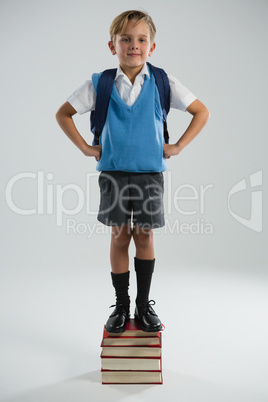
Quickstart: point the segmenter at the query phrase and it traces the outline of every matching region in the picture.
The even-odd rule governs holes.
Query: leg
[[[136,247],[136,256],[134,260],[137,282],[137,292],[136,303],[135,318],[139,320],[144,331],[151,332],[155,332],[162,329],[162,324],[151,305],[154,301],[149,302],[149,294],[155,262],[154,256],[153,237],[153,229],[143,229],[135,225],[133,231],[133,236]]]
[[[128,249],[132,234],[130,224],[121,226],[112,227],[111,244],[111,250],[110,254],[112,273],[111,271],[112,282],[115,289],[116,297],[116,302],[115,309],[108,319],[106,326],[106,331],[113,333],[123,333],[126,327],[126,323],[129,318],[129,308],[130,302],[128,293],[129,281],[129,269],[128,271],[129,262]]]
[[[129,260],[128,249],[132,234],[130,223],[122,226],[113,226],[112,229],[111,240],[110,257],[112,273],[116,274],[123,273],[127,272],[129,268]]]
[[[134,262],[137,279],[137,291],[136,304],[138,305],[146,303],[149,301],[149,294],[151,283],[152,276],[154,269],[155,261],[154,256],[153,237],[153,233],[152,229],[144,229],[138,226],[134,226],[133,235],[134,240],[136,247],[136,257],[134,258]]]
[[[153,230],[151,229],[144,229],[140,226],[134,225],[133,230],[133,238],[135,243],[136,249],[136,258],[147,260],[151,260],[154,259],[154,253],[153,234]]]

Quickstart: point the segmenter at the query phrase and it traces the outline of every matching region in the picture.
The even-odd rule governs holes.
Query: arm
[[[87,156],[94,156],[99,161],[101,154],[101,145],[93,146],[88,145],[78,131],[74,123],[72,116],[78,112],[74,109],[69,102],[65,102],[59,109],[56,114],[56,119],[59,125],[63,131],[78,148]]]
[[[193,115],[193,117],[187,129],[178,141],[174,144],[163,144],[164,156],[166,158],[170,158],[170,156],[178,155],[182,150],[186,146],[198,135],[205,125],[210,117],[210,113],[206,106],[197,99],[187,107],[186,111]]]

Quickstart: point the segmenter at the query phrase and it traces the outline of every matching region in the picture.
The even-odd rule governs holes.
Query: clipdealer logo
[[[250,180],[250,188],[254,189],[251,193],[251,210],[250,217],[251,218],[247,219],[237,214],[231,209],[230,202],[231,197],[238,193],[247,189],[246,179],[244,178],[235,184],[230,190],[228,194],[228,208],[229,212],[234,219],[241,224],[246,227],[256,232],[262,232],[262,189],[255,189],[262,187],[262,170],[260,170],[255,173],[251,174],[249,178]]]
[[[85,189],[74,183],[70,183],[65,185],[53,183],[54,176],[51,172],[46,174],[42,171],[35,172],[25,172],[14,175],[8,182],[6,188],[6,202],[11,211],[19,215],[29,216],[30,215],[54,215],[56,219],[56,226],[63,226],[63,222],[65,217],[77,215],[85,209],[88,215],[97,215],[98,211],[98,206],[93,204],[91,195],[96,189],[96,180],[100,173],[88,173],[86,176],[86,184]],[[173,217],[170,221],[166,219],[166,230],[171,233],[184,234],[213,234],[213,226],[211,222],[206,222],[204,218],[205,214],[205,203],[208,191],[214,188],[212,184],[196,186],[189,184],[182,184],[174,189],[174,185],[172,181],[172,172],[167,172],[166,177],[164,197],[166,197],[166,207],[165,215],[170,216],[175,212],[181,216],[191,216],[198,219],[191,223],[182,222],[178,219]],[[247,190],[247,185],[245,177],[238,182],[229,190],[227,200],[228,210],[231,216],[239,223],[251,230],[258,232],[262,232],[262,188],[262,169],[249,176],[251,204],[251,209],[250,218],[247,219],[233,211],[230,204],[232,197],[241,192]],[[37,195],[37,203],[28,208],[22,207],[21,208],[19,198],[14,196],[14,189],[19,182],[24,185],[23,180],[32,180],[34,188],[33,188]],[[103,233],[103,229],[101,231],[95,223],[93,228],[88,228],[89,223],[79,223],[74,219],[67,219],[67,233],[82,234],[90,233],[90,237],[94,232]],[[76,205],[72,208],[67,208],[64,200],[69,197],[71,191],[76,197]],[[182,208],[186,200],[188,209]],[[185,196],[185,189],[189,193]],[[103,224],[98,224],[103,228]]]
[[[6,188],[6,202],[11,211],[19,215],[29,216],[32,215],[51,215],[55,216],[56,226],[62,226],[66,223],[66,233],[80,234],[92,236],[93,232],[98,234],[107,233],[103,229],[104,225],[99,222],[93,224],[94,227],[87,222],[79,222],[73,217],[82,212],[92,216],[98,214],[98,197],[92,197],[92,194],[96,194],[97,180],[99,176],[99,172],[87,173],[86,176],[85,188],[73,183],[64,184],[56,184],[52,173],[46,173],[43,171],[27,172],[15,174],[8,182]],[[205,220],[205,204],[213,185],[211,184],[195,186],[189,183],[182,184],[175,186],[173,180],[172,172],[166,172],[165,188],[164,193],[165,216],[171,216],[171,219],[164,219],[166,224],[161,232],[165,232],[173,234],[213,234],[213,227],[212,223]],[[31,195],[28,197],[26,206],[22,206],[19,196],[16,189],[26,185],[31,187]],[[68,202],[75,195],[76,201],[72,207],[67,208]],[[148,200],[143,200],[142,194],[140,194],[144,210],[146,210]],[[35,201],[30,198],[34,195]],[[116,181],[112,185],[117,186]],[[161,197],[160,192],[159,195],[154,197]],[[177,218],[179,213],[181,219]]]

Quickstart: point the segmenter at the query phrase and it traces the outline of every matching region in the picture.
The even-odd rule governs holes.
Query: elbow
[[[59,122],[60,116],[60,109],[58,109],[55,115],[56,121]]]
[[[59,122],[59,121],[64,119],[67,118],[71,119],[73,115],[77,113],[77,111],[67,102],[65,102],[57,111],[55,115],[56,120]]]
[[[211,114],[209,110],[208,110],[206,106],[203,106],[203,110],[202,111],[203,117],[206,123],[210,118]]]
[[[55,114],[56,121],[57,121],[59,125],[60,123],[64,118],[65,116],[63,109],[62,111],[62,107],[60,107]]]
[[[204,122],[205,125],[209,119],[211,115],[209,110],[208,110],[206,106],[202,105],[202,107],[195,113],[192,114],[195,116],[199,116],[200,120]]]

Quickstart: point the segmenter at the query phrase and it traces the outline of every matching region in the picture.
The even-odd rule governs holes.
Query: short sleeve
[[[197,99],[197,97],[177,79],[171,75],[168,74],[168,76],[170,87],[170,107],[173,108],[178,109],[182,111],[186,111],[187,107],[195,100]]]
[[[93,84],[91,80],[87,80],[78,88],[66,99],[80,115],[90,111],[94,110],[96,101],[96,93]]]

